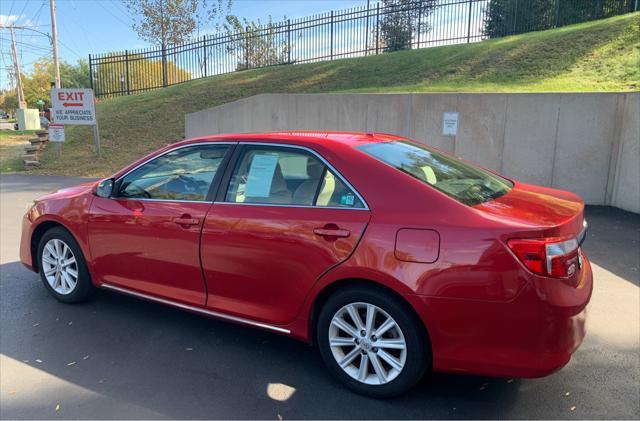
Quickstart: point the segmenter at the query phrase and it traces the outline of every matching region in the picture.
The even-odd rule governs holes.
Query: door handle
[[[314,234],[325,237],[336,237],[345,238],[350,236],[350,231],[348,230],[336,228],[316,228],[313,230]]]
[[[186,226],[194,225],[198,225],[200,220],[196,218],[192,218],[188,216],[181,216],[183,217],[175,218],[174,217],[173,222],[179,225]]]

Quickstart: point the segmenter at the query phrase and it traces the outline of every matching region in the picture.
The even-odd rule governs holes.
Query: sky
[[[61,60],[74,63],[79,59],[87,59],[89,54],[142,48],[149,45],[137,37],[136,33],[131,29],[132,20],[124,4],[119,0],[56,0],[56,14],[58,31],[59,55]],[[366,0],[234,0],[231,11],[234,15],[252,20],[266,20],[270,14],[275,21],[284,17],[291,18],[301,17],[327,11],[366,5]],[[51,34],[51,21],[49,7],[49,0],[0,0],[0,27],[10,24],[27,27],[47,34]],[[34,62],[45,56],[53,56],[48,36],[30,30],[16,29],[17,49],[22,73],[29,73]],[[0,86],[4,88],[8,87],[7,67],[12,66],[11,49],[11,35],[7,29],[0,29]],[[213,31],[213,28],[203,28],[203,31]]]

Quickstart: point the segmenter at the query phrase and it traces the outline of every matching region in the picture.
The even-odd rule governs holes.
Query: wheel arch
[[[308,342],[315,346],[318,317],[320,311],[330,296],[342,289],[361,286],[359,287],[373,288],[395,297],[404,307],[418,325],[423,334],[428,349],[432,354],[432,345],[428,329],[424,322],[419,315],[415,308],[407,298],[392,288],[380,282],[363,278],[342,278],[334,281],[326,285],[315,295],[309,312],[307,329],[308,333]]]
[[[75,240],[76,236],[65,225],[56,220],[44,220],[37,225],[33,230],[30,241],[30,246],[32,265],[33,269],[37,274],[39,272],[38,251],[38,247],[41,239],[47,231],[53,228],[59,227],[67,231]]]

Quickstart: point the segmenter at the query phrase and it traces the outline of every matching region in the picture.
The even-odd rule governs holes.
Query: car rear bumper
[[[434,371],[464,373],[506,377],[541,377],[552,373],[567,364],[585,336],[586,307],[591,297],[593,283],[591,266],[586,258],[576,284],[570,285],[560,280],[531,276],[531,281],[515,299],[509,302],[494,302],[412,296],[412,300],[429,332],[433,354],[433,367]]]

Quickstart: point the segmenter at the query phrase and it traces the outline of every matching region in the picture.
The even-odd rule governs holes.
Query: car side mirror
[[[114,187],[114,179],[110,178],[111,179],[106,179],[100,182],[97,187],[95,192],[96,196],[100,197],[107,198],[111,197]]]

